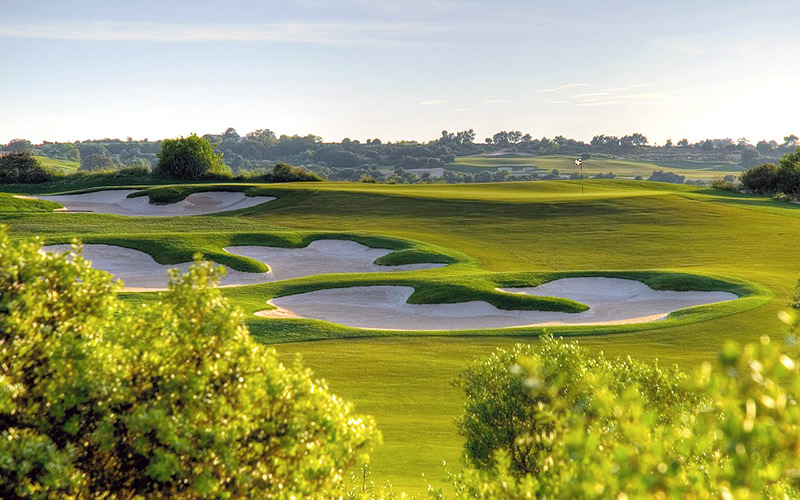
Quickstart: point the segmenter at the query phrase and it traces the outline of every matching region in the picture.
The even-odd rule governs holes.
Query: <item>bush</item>
[[[797,152],[785,155],[780,161],[780,165],[768,164],[759,165],[748,170],[741,176],[742,184],[748,189],[756,193],[769,194],[780,192],[790,196],[795,196],[800,195],[800,148]]]
[[[666,172],[662,170],[654,171],[651,175],[647,180],[650,181],[670,183],[681,184],[685,183],[685,177],[681,175],[670,172]]]
[[[145,177],[150,176],[151,172],[150,168],[146,167],[138,166],[129,166],[120,169],[116,173],[117,176]]]
[[[789,202],[792,200],[789,196],[782,192],[778,192],[774,194],[772,198],[777,201],[784,202]]]
[[[715,189],[723,190],[733,192],[738,192],[739,190],[738,186],[729,180],[727,179],[723,179],[717,178],[719,179],[714,179],[711,183],[711,187]]]
[[[319,175],[302,167],[298,167],[283,163],[277,163],[271,172],[254,178],[254,180],[260,180],[264,182],[315,182],[324,180]]]
[[[748,169],[741,177],[742,186],[746,189],[758,193],[770,194],[776,191],[778,184],[777,175],[778,177],[778,168],[775,164],[767,163]]]
[[[284,163],[277,163],[274,168],[272,174],[273,182],[294,182],[321,181],[322,179],[316,174],[301,167],[297,167]]]
[[[5,184],[20,183],[29,184],[47,182],[51,177],[44,168],[40,166],[37,160],[27,152],[15,152],[11,153],[0,154],[0,183]]]
[[[184,180],[193,180],[211,178],[229,178],[232,174],[230,168],[223,163],[222,155],[214,152],[214,147],[208,140],[193,134],[191,136],[164,140],[158,155],[158,162],[154,173],[161,177]]]
[[[169,290],[150,305],[129,305],[116,297],[117,286],[108,274],[92,269],[76,247],[72,255],[42,254],[40,241],[12,242],[3,228],[0,237],[0,498],[153,498],[330,497],[339,496],[346,469],[360,461],[377,437],[372,421],[353,415],[350,405],[335,397],[300,364],[282,365],[275,351],[256,343],[242,324],[242,315],[223,298],[215,285],[222,271],[199,261],[184,276],[173,273]]]
[[[785,155],[780,161],[780,166],[777,173],[777,189],[791,195],[800,195],[800,147],[797,152]]]
[[[468,397],[458,426],[466,439],[465,454],[472,466],[452,477],[459,498],[798,498],[800,433],[800,374],[797,363],[766,337],[752,345],[725,344],[715,367],[706,364],[691,378],[674,368],[667,370],[626,359],[609,360],[603,356],[592,356],[574,343],[560,342],[546,336],[540,345],[497,352],[470,365],[458,381]]]

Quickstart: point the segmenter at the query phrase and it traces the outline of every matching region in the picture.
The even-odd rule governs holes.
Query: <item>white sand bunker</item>
[[[227,251],[259,260],[270,266],[270,273],[253,273],[238,271],[226,266],[227,273],[221,281],[221,286],[249,285],[324,273],[387,272],[434,268],[444,265],[431,263],[396,266],[380,266],[373,264],[374,260],[393,251],[386,249],[374,249],[351,241],[337,240],[317,240],[305,248],[285,248],[254,246],[230,247]],[[163,290],[167,288],[169,279],[166,270],[176,268],[184,272],[191,266],[191,262],[169,265],[158,264],[148,253],[119,246],[100,244],[84,244],[82,255],[93,263],[93,267],[110,273],[123,281],[127,291]],[[65,252],[70,250],[70,245],[52,245],[43,247],[46,252]]]
[[[83,249],[83,258],[92,261],[93,267],[107,272],[122,280],[126,291],[142,291],[163,290],[167,288],[169,280],[167,270],[176,268],[186,273],[192,262],[178,264],[164,265],[157,262],[147,253],[132,249],[112,245],[96,244],[84,244]],[[246,285],[262,283],[270,280],[269,273],[252,273],[238,271],[223,265],[227,271],[220,284],[223,286]],[[51,245],[42,247],[45,252],[66,252],[70,251],[70,245]]]
[[[58,211],[73,212],[90,212],[130,216],[183,216],[202,215],[235,210],[252,207],[276,199],[269,196],[257,196],[249,197],[240,192],[209,191],[190,194],[183,200],[175,203],[164,205],[152,205],[148,196],[130,198],[126,197],[137,190],[105,190],[79,194],[47,196],[38,196],[39,199],[57,202],[65,207]]]
[[[276,298],[269,302],[279,309],[260,311],[258,315],[266,317],[300,317],[317,319],[359,328],[410,330],[435,330],[476,329],[523,326],[588,325],[607,325],[653,321],[665,318],[671,312],[688,307],[737,299],[735,294],[724,292],[697,292],[657,291],[638,281],[612,278],[588,277],[560,279],[538,287],[513,289],[514,292],[534,295],[569,298],[586,304],[590,309],[580,313],[503,310],[483,301],[473,301],[455,304],[407,304],[407,300],[414,288],[401,286],[368,286],[322,290]]]
[[[230,253],[248,257],[262,262],[270,266],[272,279],[281,280],[318,274],[335,273],[384,272],[405,271],[438,268],[446,264],[426,263],[391,266],[374,265],[375,260],[392,252],[393,250],[381,248],[372,248],[353,241],[345,240],[316,240],[303,248],[285,248],[262,246],[234,246],[224,249]]]

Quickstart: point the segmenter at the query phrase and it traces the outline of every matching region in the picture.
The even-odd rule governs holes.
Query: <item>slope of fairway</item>
[[[78,161],[56,159],[42,156],[35,156],[41,166],[58,173],[69,174],[74,173],[79,169],[80,165]]]

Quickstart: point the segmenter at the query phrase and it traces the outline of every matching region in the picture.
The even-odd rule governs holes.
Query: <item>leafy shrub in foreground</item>
[[[665,370],[628,360],[609,360],[602,356],[591,356],[577,345],[545,338],[540,346],[517,346],[514,350],[498,352],[469,366],[458,382],[468,395],[459,429],[467,440],[465,455],[473,466],[451,477],[458,498],[797,498],[799,492],[800,448],[800,375],[797,364],[766,336],[753,345],[726,344],[715,367],[707,363],[691,379],[674,369]],[[443,499],[441,491],[432,496]]]
[[[4,184],[19,183],[29,184],[46,182],[50,180],[50,176],[34,157],[27,152],[13,152],[0,155],[0,183]]]
[[[221,272],[207,263],[198,261],[186,275],[173,274],[169,292],[152,305],[126,306],[114,293],[117,287],[108,274],[92,269],[77,250],[70,256],[40,253],[40,241],[12,242],[2,229],[0,239],[0,498],[100,497],[206,497],[337,496],[345,469],[361,459],[377,436],[372,421],[353,415],[350,406],[332,394],[303,367],[281,365],[274,350],[255,343],[241,322],[242,317],[213,287]]]

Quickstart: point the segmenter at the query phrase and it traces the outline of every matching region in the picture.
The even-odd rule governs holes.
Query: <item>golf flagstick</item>
[[[580,168],[581,186],[581,190],[582,196],[584,193],[584,180],[582,164],[582,160],[580,159],[575,159],[574,161],[575,165],[579,167]]]

